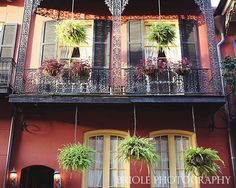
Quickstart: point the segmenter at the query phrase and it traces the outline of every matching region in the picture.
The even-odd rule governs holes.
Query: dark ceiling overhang
[[[199,15],[201,11],[200,10],[198,6],[194,1],[195,0],[165,0],[161,1],[161,14],[164,15]],[[158,15],[158,9],[157,0],[129,0],[129,2],[124,11],[121,15]],[[75,12],[78,12],[88,14],[105,15],[103,16],[111,15],[108,8],[105,4],[104,0],[75,0]],[[65,11],[71,11],[71,1],[65,0],[43,0],[39,6],[40,8],[55,9]]]

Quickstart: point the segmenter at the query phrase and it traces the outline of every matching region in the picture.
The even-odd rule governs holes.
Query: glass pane
[[[5,25],[4,30],[3,39],[2,44],[5,45],[11,45],[15,42],[12,40],[15,40],[15,36],[14,38],[16,30],[16,26],[14,25]]]
[[[93,170],[89,170],[88,174],[88,178],[87,183],[88,187],[94,187],[94,175],[95,175]]]
[[[54,44],[48,44],[46,45],[47,44],[43,45],[42,54],[42,60],[55,58],[56,45]]]
[[[141,59],[142,59],[142,44],[130,44],[129,47],[130,52],[129,54],[130,58],[129,56],[130,64],[131,66],[135,66],[139,64]]]
[[[161,144],[162,152],[168,152],[168,138],[166,137],[161,137]]]
[[[128,29],[130,29],[129,34],[129,38],[130,42],[134,42],[141,41],[142,38],[141,33],[141,21],[130,21],[129,24],[130,28]]]
[[[95,143],[96,137],[90,137],[89,140],[88,144],[90,148],[91,147],[93,149],[95,149]]]
[[[55,28],[56,22],[54,21],[49,21],[45,23],[45,28],[44,39],[44,43],[55,43],[56,41],[56,37]]]
[[[113,136],[111,136],[110,143],[110,151],[113,152],[117,152],[117,151],[118,147],[117,149],[118,144],[117,137]]]
[[[185,150],[189,148],[190,147],[189,144],[189,138],[185,137],[181,138],[183,139],[183,150]]]
[[[112,187],[116,187],[118,183],[118,171],[116,170],[111,170],[110,173],[110,186]]]
[[[100,152],[103,152],[103,136],[98,136],[97,139],[96,146],[96,150]]]
[[[169,167],[169,162],[168,153],[162,153],[161,158],[162,165],[161,163],[162,166],[162,169],[168,169]]]
[[[95,176],[96,182],[96,187],[101,187],[103,184],[103,179],[102,170],[96,170],[96,178]]]
[[[96,168],[98,169],[102,169],[103,167],[103,153],[97,152],[96,155]]]
[[[14,48],[8,47],[2,47],[0,53],[0,57],[12,57],[12,49]]]
[[[181,150],[181,137],[179,136],[175,136],[175,148],[176,152],[180,152]]]

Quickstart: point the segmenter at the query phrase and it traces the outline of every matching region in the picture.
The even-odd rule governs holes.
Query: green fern
[[[186,174],[191,173],[192,173],[197,176],[208,177],[206,176],[214,175],[216,176],[218,171],[221,172],[221,169],[218,163],[216,162],[224,164],[223,160],[219,157],[218,152],[209,148],[198,147],[196,148],[191,148],[185,151],[184,158],[184,164],[185,172]]]
[[[154,145],[151,139],[149,138],[141,138],[136,136],[132,136],[131,138],[130,134],[121,144],[119,148],[119,158],[128,161],[143,162],[145,161],[148,165],[148,167],[153,168],[156,164],[156,167],[159,161],[159,157],[156,152]]]
[[[74,46],[80,45],[78,44],[82,43],[86,43],[87,35],[86,26],[81,23],[80,21],[72,20],[66,20],[59,22],[56,26],[56,32],[59,43],[62,44]]]
[[[153,42],[151,43],[155,42],[157,43],[157,47],[159,51],[164,51],[164,49],[168,48],[169,45],[174,43],[174,41],[176,37],[176,32],[174,26],[170,24],[161,22],[156,23],[152,24],[149,30],[148,35],[148,41]]]
[[[60,167],[69,172],[76,171],[81,172],[82,170],[86,170],[90,168],[93,162],[91,155],[94,151],[90,148],[82,145],[80,144],[67,144],[69,145],[65,145],[62,149],[59,149],[58,160]]]

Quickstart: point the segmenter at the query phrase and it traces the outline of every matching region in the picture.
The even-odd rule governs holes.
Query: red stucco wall
[[[30,110],[30,115],[25,116],[26,123],[26,127],[17,125],[18,129],[17,136],[14,143],[14,158],[11,165],[16,167],[19,176],[22,168],[32,165],[44,165],[55,169],[59,168],[57,161],[57,149],[63,145],[68,143],[73,142],[74,126],[74,117],[75,109],[67,106],[59,106],[54,108],[42,107],[25,109],[25,113]],[[124,105],[83,105],[79,107],[79,113],[78,134],[79,142],[83,143],[83,136],[86,131],[100,129],[104,129],[125,130],[123,131],[133,130],[133,121],[132,106]],[[137,123],[138,135],[143,136],[148,136],[149,132],[156,130],[168,129],[193,130],[190,107],[188,106],[169,106],[169,107],[153,105],[139,105],[137,108]],[[225,167],[222,168],[223,176],[231,176],[230,165],[229,149],[228,147],[227,132],[223,115],[217,116],[215,131],[210,132],[208,127],[210,122],[211,108],[204,106],[196,110],[197,140],[199,146],[210,147],[218,150],[220,155],[225,162]],[[71,179],[69,174],[62,171],[63,187],[72,188],[76,188],[81,187],[81,174],[73,174]],[[146,168],[140,174],[138,166],[131,166],[131,176],[148,176]],[[225,185],[208,185],[201,185],[202,188],[212,187],[217,188],[231,188],[233,184]],[[142,185],[132,185],[131,188],[149,188],[151,185],[144,184]]]

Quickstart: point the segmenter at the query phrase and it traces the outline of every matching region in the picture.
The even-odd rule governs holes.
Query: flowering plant
[[[140,79],[144,76],[146,75],[150,77],[154,77],[158,75],[156,74],[159,72],[161,72],[168,67],[168,62],[165,60],[157,58],[157,60],[153,60],[149,58],[145,61],[146,60],[141,60],[137,68],[136,69],[136,75],[138,79]]]
[[[46,76],[50,76],[55,78],[59,78],[62,75],[63,71],[64,63],[59,62],[55,59],[46,59],[45,61],[44,59],[42,66],[40,68],[40,72]]]
[[[85,59],[79,59],[74,61],[73,60],[72,65],[69,70],[69,74],[71,78],[74,78],[79,77],[86,80],[88,79],[91,71],[91,66],[90,68],[89,60]]]
[[[182,76],[189,75],[187,74],[191,73],[192,68],[192,64],[190,60],[189,61],[186,57],[181,60],[177,62],[179,63],[179,64],[175,66],[175,72],[180,75]]]

